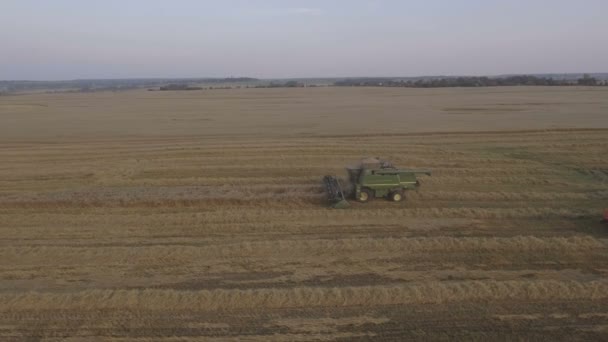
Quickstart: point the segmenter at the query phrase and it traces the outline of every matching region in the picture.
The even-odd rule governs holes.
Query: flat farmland
[[[182,92],[141,92],[0,96],[0,340],[82,341],[233,340],[270,341],[349,340],[608,340],[608,228],[598,223],[604,208],[608,207],[608,88],[526,87],[459,89],[325,88],[295,89],[241,89]],[[422,187],[399,204],[380,199],[345,210],[328,209],[320,180],[326,173],[345,177],[344,167],[365,156],[381,156],[403,167],[430,168],[434,175],[421,178]]]

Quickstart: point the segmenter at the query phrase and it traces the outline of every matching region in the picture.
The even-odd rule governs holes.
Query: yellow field
[[[345,88],[220,90],[203,92],[142,92],[0,96],[0,340],[140,340],[295,340],[438,339],[480,340],[494,339],[596,340],[608,338],[608,228],[598,222],[608,202],[608,88],[510,88],[466,89],[386,89]],[[365,156],[382,156],[401,166],[433,169],[433,177],[423,177],[421,191],[408,193],[406,202],[394,203],[380,199],[345,210],[328,210],[319,180],[326,174],[344,175],[343,167]]]

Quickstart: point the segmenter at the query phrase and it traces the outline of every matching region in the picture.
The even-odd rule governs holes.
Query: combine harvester
[[[397,169],[390,162],[381,160],[377,158],[365,158],[356,166],[346,168],[349,176],[349,182],[348,191],[344,191],[339,180],[333,176],[324,176],[323,181],[331,207],[338,209],[348,208],[350,205],[347,200],[347,196],[353,198],[360,202],[364,203],[376,197],[385,197],[396,202],[402,201],[405,196],[405,190],[415,190],[421,185],[416,176],[419,174],[431,175],[430,170],[410,169]]]

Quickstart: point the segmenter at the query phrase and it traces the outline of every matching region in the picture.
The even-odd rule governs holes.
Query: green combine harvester
[[[353,198],[362,203],[368,202],[370,200],[377,197],[384,197],[396,202],[404,200],[406,190],[415,190],[421,185],[416,176],[419,174],[431,175],[430,170],[412,169],[399,169],[394,167],[390,162],[381,160],[377,158],[365,158],[356,166],[346,168],[349,176],[347,191],[343,190],[340,181],[335,176],[324,176],[323,181],[331,207],[338,209],[348,208],[350,205],[346,198]]]

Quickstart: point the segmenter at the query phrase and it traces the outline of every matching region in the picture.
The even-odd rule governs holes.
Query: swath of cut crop
[[[464,301],[510,300],[528,301],[589,299],[596,300],[608,298],[608,282],[598,281],[584,283],[572,281],[548,281],[475,281],[447,284],[439,282],[431,282],[406,286],[376,287],[306,288],[280,289],[192,291],[156,290],[91,290],[68,294],[56,293],[30,292],[15,294],[0,294],[0,310],[65,310],[102,309],[179,310],[187,309],[196,310],[220,310],[266,308],[281,308],[339,306],[352,306],[357,305],[370,306],[419,303],[442,303]]]
[[[196,247],[186,246],[178,246],[117,247],[105,246],[100,248],[84,247],[6,247],[0,249],[0,259],[5,263],[20,263],[29,262],[39,264],[55,263],[61,261],[62,265],[88,263],[114,263],[125,264],[158,260],[170,260],[177,263],[209,258],[233,258],[238,257],[247,258],[277,255],[346,255],[360,252],[396,255],[416,255],[422,253],[507,253],[517,255],[525,252],[530,256],[535,254],[556,253],[565,254],[587,252],[607,248],[603,242],[591,237],[565,237],[542,238],[521,236],[512,238],[461,238],[447,237],[425,238],[392,238],[310,239],[278,240],[252,242],[248,241],[234,244],[211,244]]]

